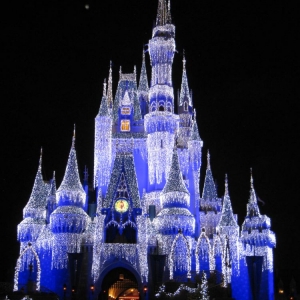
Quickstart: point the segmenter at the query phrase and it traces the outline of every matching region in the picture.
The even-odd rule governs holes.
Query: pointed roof
[[[74,192],[85,193],[82,186],[80,179],[78,170],[78,166],[75,147],[75,125],[74,127],[74,131],[72,140],[72,144],[68,159],[68,160],[65,172],[62,183],[61,184],[57,191],[58,193],[61,192]]]
[[[145,62],[145,54],[143,50],[143,55],[141,71],[140,76],[139,84],[138,89],[138,93],[148,93],[149,89],[147,74]]]
[[[168,5],[167,6],[166,0],[159,0],[158,5],[156,22],[156,26],[163,26],[167,24],[171,24],[171,19],[170,4],[170,0],[168,1]]]
[[[140,208],[140,199],[138,190],[138,186],[133,156],[132,154],[124,153],[117,153],[115,160],[106,195],[103,201],[102,208],[109,208],[111,205],[111,201],[114,200],[115,196],[121,177],[124,176],[129,195],[132,202],[133,208]]]
[[[184,193],[189,194],[189,193],[183,180],[182,174],[180,168],[177,150],[177,148],[175,144],[174,146],[171,165],[167,180],[165,185],[162,191],[162,194],[164,194],[172,192],[180,192]]]
[[[110,114],[109,110],[109,106],[107,102],[106,91],[106,80],[105,78],[103,85],[103,94],[98,115],[99,116],[109,116]]]
[[[179,102],[179,106],[182,106],[184,102],[185,99],[189,100],[188,101],[189,106],[192,106],[190,94],[188,83],[188,81],[186,71],[186,63],[185,54],[183,54],[183,67],[182,80],[180,94]]]
[[[113,103],[113,99],[112,82],[112,61],[110,61],[110,65],[108,81],[107,95],[107,99],[108,107],[111,108],[112,108]]]
[[[203,199],[208,200],[212,200],[217,198],[217,194],[215,185],[210,165],[210,155],[208,150],[207,155],[207,166],[205,179],[203,191],[202,196]]]
[[[257,201],[255,189],[254,191],[253,181],[252,170],[251,168],[250,173],[250,194],[247,206],[247,217],[261,216],[260,215],[260,213]]]
[[[35,179],[31,194],[29,200],[23,210],[23,217],[25,218],[29,217],[36,218],[43,218],[47,201],[46,199],[48,190],[47,186],[43,180],[42,171],[42,150],[41,148],[38,170]]]
[[[196,112],[194,108],[194,118],[192,126],[191,139],[193,141],[201,141],[201,139],[199,133],[198,127],[196,119]]]
[[[55,196],[56,194],[56,182],[55,175],[55,171],[53,171],[53,177],[50,183],[50,189],[49,187],[48,197],[51,196]]]
[[[227,175],[226,173],[225,180],[225,191],[223,204],[221,216],[218,226],[221,227],[231,226],[232,227],[236,227],[238,226],[235,218],[233,212],[230,198],[228,190],[228,180]]]

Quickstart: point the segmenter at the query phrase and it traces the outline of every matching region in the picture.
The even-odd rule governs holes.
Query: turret
[[[163,208],[154,220],[157,230],[161,233],[165,235],[177,233],[179,229],[180,231],[186,235],[190,236],[194,234],[195,224],[195,220],[193,216],[188,209],[190,204],[190,195],[184,183],[180,169],[178,158],[177,150],[176,145],[173,150],[172,161],[171,167],[169,172],[167,181],[161,193],[161,201]]]
[[[80,181],[75,146],[75,128],[72,143],[72,144],[63,180],[57,191],[56,195],[58,202],[58,206],[52,213],[50,217],[50,227],[54,235],[52,254],[52,264],[54,268],[62,269],[67,267],[68,258],[67,257],[67,253],[80,253],[81,235],[86,229],[88,222],[88,216],[84,209],[86,206],[86,194]]]
[[[270,300],[274,298],[273,252],[273,249],[276,244],[275,234],[271,231],[271,221],[269,217],[261,214],[258,206],[256,194],[253,184],[252,170],[251,169],[250,184],[250,194],[247,206],[247,215],[243,223],[241,232],[242,254],[245,258],[246,268],[247,273],[251,276],[249,280],[251,282],[249,299],[266,299]],[[255,274],[255,276],[251,275],[251,274]]]
[[[42,149],[41,151],[38,169],[30,197],[26,205],[23,210],[23,220],[18,226],[18,240],[21,242],[29,242],[34,243],[38,237],[43,227],[46,223],[46,207],[47,201],[48,185],[43,181],[42,172]]]
[[[151,85],[149,92],[149,112],[145,117],[145,130],[148,134],[148,144],[149,180],[154,189],[161,190],[164,186],[170,168],[172,156],[172,151],[175,133],[178,129],[179,125],[179,116],[174,114],[174,95],[172,79],[172,66],[175,50],[175,26],[171,23],[170,6],[166,4],[166,0],[159,0],[156,24],[153,30],[152,38],[149,42],[149,48],[150,60],[152,68]]]
[[[258,205],[257,200],[256,194],[254,189],[253,182],[252,172],[251,171],[250,188],[250,194],[247,206],[247,214],[242,226],[242,241],[246,248],[246,245],[249,245],[253,251],[259,247],[263,247],[267,246],[274,249],[276,242],[274,233],[270,230],[271,226],[270,218],[265,215],[261,215]]]
[[[201,228],[205,228],[206,234],[211,238],[214,233],[216,233],[215,229],[219,222],[221,214],[222,202],[220,198],[218,198],[216,188],[213,177],[211,169],[210,160],[210,155],[208,150],[207,155],[207,166],[205,178],[204,182],[204,186],[202,194],[202,198],[200,200],[200,216]]]

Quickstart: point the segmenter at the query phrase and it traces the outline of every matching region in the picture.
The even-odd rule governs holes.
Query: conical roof
[[[187,99],[189,107],[190,106],[192,106],[190,94],[188,83],[188,81],[186,71],[186,60],[184,55],[183,57],[183,67],[182,80],[180,93],[179,104],[181,107],[183,104],[185,99]]]
[[[221,227],[231,226],[232,227],[236,227],[238,226],[235,218],[233,212],[230,198],[228,190],[228,181],[227,176],[226,174],[225,183],[225,191],[223,204],[221,216],[218,226]]]
[[[78,170],[78,166],[75,147],[75,131],[74,129],[74,134],[73,136],[71,149],[69,155],[67,164],[65,172],[62,183],[61,184],[57,191],[57,193],[64,192],[74,192],[85,193],[82,186],[80,179]]]
[[[103,94],[101,102],[99,111],[98,116],[109,116],[110,114],[109,110],[109,106],[107,102],[106,91],[106,81],[104,81],[103,88]]]
[[[167,181],[162,191],[162,195],[163,194],[174,192],[180,192],[184,193],[189,194],[189,193],[183,180],[182,174],[180,168],[177,150],[176,145],[173,150],[172,162],[168,176]]]
[[[24,218],[28,217],[37,218],[44,218],[45,216],[45,209],[47,201],[46,197],[48,192],[48,187],[43,180],[42,171],[42,149],[41,151],[38,169],[35,179],[31,194],[29,200],[24,208],[23,212],[23,216]]]
[[[138,89],[138,93],[148,93],[149,89],[147,74],[145,62],[145,54],[143,50],[143,57],[141,71],[139,83]]]
[[[203,191],[202,196],[203,199],[208,200],[212,200],[217,198],[217,193],[210,165],[210,155],[208,150],[207,157],[207,166],[205,179]]]
[[[256,193],[254,189],[253,182],[252,170],[251,169],[250,182],[250,194],[247,206],[247,217],[252,217],[256,216],[259,217],[260,215],[260,213],[257,201]]]
[[[53,177],[50,183],[50,187],[48,193],[48,197],[51,196],[55,196],[56,194],[56,185],[55,170],[53,173]]]
[[[194,109],[194,118],[192,126],[191,139],[193,141],[201,141],[201,139],[199,133],[198,127],[196,119],[196,112]]]

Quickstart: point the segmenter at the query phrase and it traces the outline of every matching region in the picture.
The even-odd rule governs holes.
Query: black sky
[[[193,1],[171,0],[173,22],[176,27],[176,52],[173,71],[175,91],[180,88],[183,48],[186,54],[189,85],[193,92],[200,135],[204,142],[204,154],[210,149],[213,174],[218,184],[219,196],[223,194],[224,173],[228,173],[230,193],[234,211],[239,214],[239,224],[243,223],[249,192],[249,169],[253,166],[254,184],[258,195],[266,204],[260,206],[261,212],[271,217],[273,230],[277,235],[277,247],[275,251],[275,269],[300,269],[299,248],[299,160],[298,155],[299,119],[299,58],[296,46],[299,35],[299,21],[292,5],[279,1],[227,1],[215,0]],[[156,15],[157,0],[106,1],[94,0],[36,1],[30,0],[22,3],[12,2],[3,13],[1,32],[1,131],[1,203],[0,218],[1,230],[0,281],[12,279],[13,270],[18,254],[18,244],[16,240],[16,226],[22,219],[22,210],[29,198],[38,164],[40,146],[44,148],[43,171],[45,179],[50,179],[52,172],[56,170],[58,185],[61,181],[71,144],[73,124],[78,128],[76,145],[80,170],[87,164],[92,180],[94,120],[100,105],[103,79],[108,76],[109,60],[113,61],[113,80],[116,88],[120,64],[124,73],[132,71],[135,64],[139,75],[142,52],[151,37],[152,25]]]

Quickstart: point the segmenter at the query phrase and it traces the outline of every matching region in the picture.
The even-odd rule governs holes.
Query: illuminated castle
[[[41,157],[31,196],[23,211],[23,220],[18,226],[18,239],[20,243],[20,256],[17,262],[14,289],[18,290],[25,285],[37,290],[47,289],[55,292],[62,298],[74,297],[78,299],[123,299],[127,294],[133,299],[150,297],[158,285],[168,281],[181,282],[195,282],[195,278],[202,272],[220,274],[220,285],[231,286],[232,296],[236,299],[273,299],[273,249],[275,245],[275,235],[270,229],[270,218],[260,214],[251,176],[250,193],[244,222],[241,229],[238,225],[237,217],[233,212],[226,177],[224,197],[218,198],[210,166],[210,156],[207,154],[207,167],[202,196],[199,189],[202,143],[198,130],[192,96],[188,84],[185,57],[183,63],[181,90],[175,100],[172,79],[172,67],[175,50],[175,27],[172,23],[169,2],[159,0],[156,22],[148,47],[151,64],[151,82],[149,88],[144,53],[141,72],[138,81],[135,67],[132,74],[124,74],[120,68],[118,87],[114,98],[112,87],[112,70],[110,66],[108,84],[104,83],[103,94],[99,111],[95,120],[94,175],[96,203],[89,201],[87,182],[81,183],[78,170],[74,136],[63,181],[57,190],[55,176],[48,184],[43,181],[41,169],[42,161]]]

